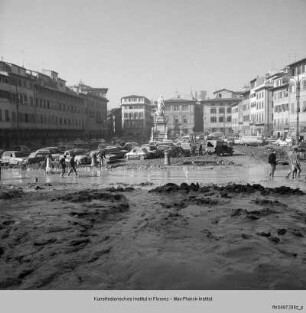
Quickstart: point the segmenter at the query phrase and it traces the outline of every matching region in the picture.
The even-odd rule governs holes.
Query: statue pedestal
[[[166,124],[166,121],[164,116],[156,116],[155,122],[154,123],[154,127],[152,128],[152,132],[151,139],[154,141],[161,141],[165,139],[167,139],[167,135],[168,131]]]

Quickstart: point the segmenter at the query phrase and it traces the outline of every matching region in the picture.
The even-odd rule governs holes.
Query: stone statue
[[[160,96],[157,101],[157,108],[156,115],[159,116],[164,116],[164,112],[165,108],[164,100],[162,96]]]

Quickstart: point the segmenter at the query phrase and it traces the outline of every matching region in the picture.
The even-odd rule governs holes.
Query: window
[[[219,122],[224,122],[224,117],[222,116],[220,117],[219,118]]]
[[[182,105],[182,111],[188,111],[188,105]]]
[[[227,122],[231,122],[231,116],[227,116]]]
[[[184,116],[182,117],[183,123],[188,123],[188,120],[186,116]]]
[[[5,122],[9,122],[10,120],[9,115],[9,111],[7,110],[5,110]]]
[[[216,108],[211,108],[210,111],[211,114],[216,114]]]
[[[231,113],[231,108],[227,108],[227,113]],[[238,110],[238,109],[237,108],[237,110]]]
[[[215,117],[211,117],[210,121],[212,122],[210,123],[216,123],[217,122],[217,118]]]
[[[173,105],[173,109],[174,111],[178,111],[179,110],[179,106],[177,105]]]
[[[295,86],[293,84],[290,88],[290,92],[293,93],[295,92]]]
[[[219,108],[219,114],[224,114],[225,113],[225,109],[223,108]]]

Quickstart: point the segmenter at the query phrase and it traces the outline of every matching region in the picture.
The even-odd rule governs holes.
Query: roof
[[[221,91],[229,91],[233,93],[237,93],[237,92],[224,88],[219,90],[218,90],[212,93],[214,94]]]
[[[297,65],[301,63],[306,63],[306,58],[304,58],[298,61],[295,61],[295,62],[288,65],[288,67],[291,67]]]
[[[206,99],[202,101],[205,105],[205,103],[214,102],[218,102],[222,104],[227,104],[229,102],[240,102],[243,100],[240,98],[212,98],[210,99]],[[222,103],[223,102],[225,103]]]
[[[168,99],[163,102],[167,103],[171,103],[186,102],[195,103],[198,101],[196,100],[184,99],[182,98],[174,97],[169,99]]]
[[[131,95],[129,96],[125,96],[120,99],[133,98],[145,98],[149,100],[148,98],[144,96],[135,95]]]

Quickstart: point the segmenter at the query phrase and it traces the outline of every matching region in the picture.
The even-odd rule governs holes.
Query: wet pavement
[[[42,170],[29,170],[23,171],[16,169],[7,169],[2,172],[2,184],[16,184],[33,183],[37,179],[37,183],[56,183],[61,182],[78,186],[88,187],[93,185],[103,187],[112,184],[127,184],[131,185],[149,182],[157,186],[167,183],[175,183],[179,184],[184,182],[189,183],[193,182],[203,184],[223,184],[231,182],[248,183],[258,183],[268,187],[274,187],[283,185],[306,190],[306,179],[302,172],[301,178],[297,180],[285,179],[288,172],[288,165],[279,165],[275,173],[275,177],[272,181],[269,177],[269,165],[264,163],[257,162],[245,155],[235,155],[236,164],[240,164],[242,166],[232,166],[228,165],[224,166],[193,166],[195,165],[181,166],[172,165],[165,167],[149,168],[143,171],[143,168],[135,169],[129,169],[125,167],[121,167],[110,169],[102,169],[102,171],[96,169],[82,168],[78,169],[80,177],[71,176],[62,178],[58,173],[50,174],[46,175]]]

